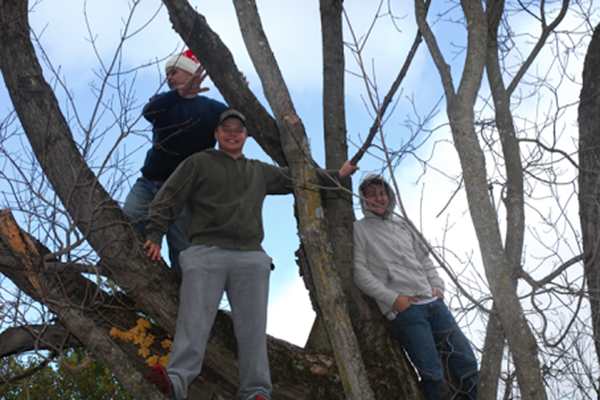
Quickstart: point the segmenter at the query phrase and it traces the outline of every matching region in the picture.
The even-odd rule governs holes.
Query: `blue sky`
[[[387,145],[397,149],[407,140],[419,119],[430,113],[432,117],[426,127],[433,130],[433,139],[416,152],[419,157],[426,159],[435,154],[434,162],[426,167],[412,155],[407,155],[396,170],[401,196],[410,215],[434,245],[446,245],[456,254],[448,260],[467,259],[472,253],[475,266],[480,263],[463,193],[459,194],[448,209],[444,209],[455,189],[455,184],[444,175],[458,176],[457,160],[446,126],[445,106],[440,80],[423,43],[399,93],[395,97],[398,102],[393,114],[384,127]],[[55,70],[69,89],[81,121],[88,121],[93,114],[95,102],[92,87],[100,87],[103,75],[101,65],[109,65],[118,47],[132,3],[121,0],[89,0],[84,3],[78,0],[64,0],[59,3],[43,0],[32,7],[31,24]],[[319,5],[317,0],[257,0],[264,27],[298,112],[308,132],[314,158],[323,165],[322,83]],[[268,332],[302,346],[310,330],[314,315],[294,259],[298,244],[292,196],[276,196],[266,199],[263,213],[266,236],[263,245],[277,267],[272,274]],[[124,83],[135,101],[129,116],[134,119],[148,99],[158,90],[163,78],[164,59],[183,48],[183,42],[172,29],[165,10],[158,0],[141,0],[131,20],[131,36],[123,44],[123,51],[117,60],[121,76],[111,78],[112,83]],[[378,97],[382,99],[399,71],[416,33],[411,1],[393,2],[395,19],[388,15],[385,1],[376,24],[371,27],[379,6],[378,2],[346,0],[344,4],[353,32],[361,42],[370,31],[362,56],[369,78],[378,86]],[[106,112],[95,125],[99,135],[93,164],[100,165],[112,147],[116,146],[116,155],[127,158],[124,183],[105,178],[105,183],[121,202],[139,173],[150,137],[149,125],[143,119],[132,126],[133,132],[117,144],[120,131],[110,127],[115,118]],[[209,24],[229,47],[240,70],[246,74],[251,90],[266,104],[260,83],[243,45],[232,3],[227,1],[192,0],[191,4],[206,17]],[[359,69],[351,52],[347,49],[346,62],[347,123],[351,157],[362,142],[373,122],[373,111],[364,105],[368,102],[364,81],[355,75]],[[463,25],[440,21],[433,17],[433,28],[457,80],[461,71],[464,54],[459,47],[466,40]],[[364,158],[354,179],[355,187],[364,173],[381,170],[384,164],[377,152]],[[253,141],[247,141],[246,156],[271,162]],[[0,118],[12,110],[3,83],[0,87]],[[65,92],[59,88],[57,93],[68,116],[75,116],[65,99]],[[565,102],[575,99],[578,88],[576,81],[563,96]],[[572,130],[576,119],[572,114],[565,116],[562,124]],[[536,107],[535,98],[521,113],[530,116]],[[5,143],[11,151],[20,152],[20,142]],[[525,31],[536,27],[525,19],[519,28]],[[208,83],[212,89],[204,95],[220,99],[218,91]],[[107,94],[117,108],[120,100],[113,91]],[[82,140],[81,129],[74,128],[76,140]],[[569,67],[580,70],[582,58]],[[347,23],[345,40],[352,41]],[[467,275],[476,275],[480,269],[474,268]],[[47,66],[47,79],[54,80]]]
[[[53,67],[67,87],[75,103],[79,119],[85,123],[93,116],[95,102],[92,87],[100,88],[104,69],[110,64],[119,44],[132,3],[119,0],[99,1],[93,0],[83,3],[75,0],[61,2],[60,8],[46,0],[34,5],[30,17],[31,25]],[[323,165],[322,90],[320,21],[317,1],[258,1],[265,29],[296,106],[309,134],[314,158]],[[264,208],[265,237],[264,248],[277,265],[271,280],[271,298],[268,332],[302,346],[311,327],[314,315],[295,262],[294,253],[298,247],[292,195],[267,198]],[[143,0],[136,6],[128,32],[133,32],[143,25],[158,11],[155,17],[146,27],[123,42],[123,51],[118,60],[120,70],[124,72],[121,79],[133,93],[137,110],[157,91],[163,77],[164,62],[156,62],[183,48],[182,41],[172,29],[165,9],[156,0]],[[399,69],[408,45],[412,42],[415,30],[409,10],[404,10],[403,32],[398,32],[390,23],[390,18],[382,18],[375,27],[364,56],[369,68],[376,68],[382,98]],[[240,70],[246,74],[251,88],[259,98],[264,99],[260,83],[244,47],[231,2],[191,1],[230,48]],[[348,74],[348,132],[359,145],[359,136],[365,137],[373,121],[364,107],[364,82]],[[116,151],[121,158],[127,155],[129,186],[139,175],[138,170],[148,147],[149,125],[144,119],[133,126],[135,132],[118,144]],[[357,36],[363,37],[378,9],[364,2],[347,5],[347,12]],[[99,166],[120,133],[112,128],[99,136],[93,162]],[[272,162],[253,141],[249,141],[245,150],[247,156]],[[74,116],[73,109],[67,106],[64,91],[59,88],[57,92],[67,115]],[[122,201],[129,188],[128,184],[115,187],[115,197]],[[96,124],[99,131],[113,123],[111,117],[105,114]],[[346,68],[356,73],[359,69],[349,54]],[[211,90],[204,95],[221,99],[217,90],[208,82]],[[3,116],[10,108],[8,99],[0,109]],[[74,126],[75,140],[82,140],[81,130]],[[393,38],[395,50],[381,37]],[[56,81],[46,65],[47,79]],[[6,100],[6,91],[2,85],[0,95]],[[104,184],[114,189],[113,180]],[[357,150],[351,146],[351,156]]]

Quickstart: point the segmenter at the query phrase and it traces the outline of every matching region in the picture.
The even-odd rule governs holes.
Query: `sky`
[[[184,44],[172,28],[165,9],[157,0],[145,0],[137,2],[115,0],[62,1],[59,9],[54,2],[42,0],[31,7],[30,22],[34,33],[52,67],[68,89],[76,107],[79,120],[89,122],[95,110],[95,97],[102,80],[103,72],[112,62],[128,23],[127,39],[122,43],[123,49],[117,60],[117,68],[122,72],[122,81],[132,93],[133,107],[140,108],[159,88],[163,79],[164,59],[184,48]],[[295,104],[309,134],[313,157],[324,165],[322,106],[321,46],[318,0],[279,1],[258,1],[259,11],[269,40]],[[299,246],[291,196],[267,197],[264,207],[265,238],[263,246],[276,265],[271,280],[268,333],[302,346],[308,337],[314,316],[307,292],[299,275],[294,253]],[[391,17],[382,17],[375,25],[368,43],[375,43],[363,54],[371,69],[377,69],[377,83],[385,92],[395,77],[405,54],[414,37],[415,28],[408,10],[399,10],[401,31],[391,23]],[[232,2],[192,1],[192,5],[201,13],[230,49],[240,70],[247,76],[250,88],[266,106],[260,82],[243,44]],[[104,184],[113,189],[117,200],[123,201],[130,186],[139,175],[150,136],[149,125],[142,119],[133,128],[133,133],[116,145],[116,152],[122,157],[127,156],[128,174],[125,186],[111,180]],[[348,130],[356,139],[350,151],[352,155],[372,124],[372,116],[365,110],[364,81],[348,73],[347,80],[348,102]],[[370,27],[378,9],[364,2],[348,2],[346,9],[356,36],[362,38]],[[119,135],[115,129],[102,130],[112,122],[106,116],[97,120],[95,126],[100,132],[94,159],[99,165]],[[245,150],[246,156],[272,162],[254,141],[248,141]],[[3,85],[0,89],[2,115],[11,108]],[[59,86],[57,93],[68,115],[76,115],[65,100],[65,93]],[[391,51],[381,38],[393,36],[400,51]],[[349,51],[347,67],[352,73],[360,72]],[[223,100],[211,82],[206,83],[212,89],[204,95]],[[55,81],[48,63],[45,68],[48,81]],[[394,68],[382,68],[381,65],[394,65]]]
[[[57,92],[68,115],[87,122],[94,115],[95,95],[102,81],[103,69],[110,65],[120,45],[130,11],[135,8],[123,49],[115,61],[120,74],[110,81],[124,85],[130,95],[133,117],[151,96],[162,89],[164,59],[184,48],[184,44],[172,28],[166,11],[157,0],[124,1],[120,0],[62,0],[59,5],[51,0],[42,0],[30,6],[32,28],[52,66],[66,86],[77,109],[76,115],[65,100],[65,92],[58,86]],[[396,99],[393,114],[383,127],[387,145],[397,149],[423,124],[431,131],[432,139],[412,154],[407,154],[395,170],[404,206],[434,246],[446,246],[453,251],[443,254],[450,260],[472,260],[476,267],[481,265],[463,192],[453,198],[456,185],[449,177],[458,177],[458,160],[449,137],[441,83],[423,43]],[[363,47],[361,55],[371,82],[376,85],[375,97],[382,99],[399,71],[417,31],[410,1],[378,3],[374,1],[348,0],[344,2],[346,12],[345,39],[350,45],[346,51],[346,93],[347,123],[351,158],[374,122],[364,79],[356,76],[360,69],[352,52],[352,32]],[[321,48],[319,5],[317,0],[257,0],[258,7],[267,37],[287,83],[296,109],[306,128],[315,160],[324,166],[323,140]],[[274,259],[268,315],[268,333],[302,347],[311,329],[314,313],[296,265],[294,254],[299,244],[293,210],[293,196],[274,196],[266,199],[263,213],[265,232],[264,249]],[[116,149],[112,159],[127,157],[126,168],[120,177],[126,181],[106,179],[105,184],[119,201],[123,201],[131,185],[137,177],[149,144],[150,130],[144,119],[132,125],[131,117],[124,122],[132,129],[128,136],[119,141],[119,130],[111,126],[111,114],[106,112],[93,127],[98,133],[94,163],[99,166],[110,149]],[[192,0],[191,3],[230,49],[239,68],[247,77],[250,88],[266,106],[260,82],[243,44],[232,2]],[[434,11],[431,23],[451,67],[454,79],[459,80],[464,52],[461,48],[466,36],[462,24],[440,20]],[[573,83],[561,93],[560,99],[566,103],[575,101],[583,57],[579,54],[572,54]],[[380,153],[374,152],[360,162],[361,169],[353,179],[354,189],[366,172],[382,171],[384,164]],[[534,99],[520,108],[523,120],[535,121],[535,116],[545,113],[542,101]],[[245,150],[246,156],[272,162],[253,141],[248,141]],[[11,111],[10,103],[2,81],[0,85],[0,118]],[[572,130],[576,121],[572,107],[567,109],[558,130]],[[536,26],[524,17],[517,28],[526,31]],[[482,327],[470,327],[471,338],[482,338]],[[204,95],[221,100],[217,90],[207,81],[211,90]],[[452,288],[449,303],[462,301]],[[126,99],[109,96],[115,108]],[[482,269],[475,268],[466,272],[475,279]],[[44,68],[49,80],[55,80],[48,65]],[[357,219],[362,216],[355,199]],[[424,164],[433,154],[435,158],[431,164]],[[521,37],[525,47],[529,44],[527,37]],[[393,15],[387,12],[390,3]]]

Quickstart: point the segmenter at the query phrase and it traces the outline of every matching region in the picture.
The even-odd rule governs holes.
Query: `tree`
[[[60,363],[56,369],[45,367],[38,373],[30,374],[37,369],[32,366],[48,365],[45,359],[38,357],[31,357],[29,361],[13,359],[3,365],[2,376],[16,378],[13,383],[8,382],[0,388],[0,396],[8,400],[13,400],[27,398],[46,399],[55,398],[92,399],[111,399],[128,400],[132,398],[115,379],[108,369],[104,367],[99,360],[90,358],[82,349],[70,349],[65,351],[65,358],[71,364],[77,364],[78,368],[68,368]]]
[[[456,185],[455,193],[464,193],[479,246],[462,267],[448,261],[452,250],[445,246],[436,246],[436,257],[459,292],[469,300],[464,318],[488,322],[481,360],[481,398],[495,398],[501,383],[506,393],[517,392],[525,399],[546,398],[552,375],[568,376],[576,393],[587,393],[594,378],[588,360],[566,359],[570,349],[580,350],[578,338],[586,335],[581,299],[583,294],[572,266],[578,266],[582,253],[575,248],[569,261],[557,248],[570,240],[558,227],[561,221],[573,224],[559,193],[562,164],[572,161],[557,137],[547,145],[544,127],[556,126],[565,107],[557,103],[550,108],[557,116],[532,124],[517,113],[518,106],[545,90],[557,94],[561,85],[550,86],[550,78],[526,74],[552,37],[559,49],[573,33],[556,31],[568,12],[569,1],[552,6],[495,1],[481,2],[465,0],[432,16],[427,14],[428,2],[414,1],[415,19],[442,83],[452,143],[461,164],[457,174],[436,167],[437,153],[422,159],[416,149],[427,141],[448,142],[437,135],[446,122],[434,126],[436,105],[424,113],[415,105],[416,133],[398,149],[388,145],[392,136],[384,133],[386,112],[409,67],[421,37],[417,35],[410,55],[385,99],[380,103],[375,77],[369,75],[361,56],[365,38],[345,41],[356,57],[368,90],[367,102],[374,116],[373,129],[354,159],[359,161],[365,152],[379,151],[392,177],[398,164],[409,155],[420,161],[423,169],[438,170]],[[177,307],[178,279],[163,266],[148,261],[140,251],[141,238],[99,182],[99,172],[89,167],[92,120],[84,140],[77,142],[49,84],[45,80],[29,36],[26,1],[9,0],[2,3],[3,21],[0,31],[0,66],[18,117],[39,164],[60,202],[49,202],[40,189],[46,185],[29,184],[49,213],[37,206],[37,226],[65,225],[68,240],[36,241],[33,228],[28,236],[5,210],[0,228],[3,243],[0,271],[34,301],[45,305],[56,320],[51,329],[30,326],[28,344],[3,353],[42,348],[53,349],[71,334],[108,367],[135,398],[161,398],[159,393],[139,376],[148,368],[138,351],[158,357],[167,353],[153,337],[165,343],[173,332]],[[279,165],[289,165],[298,184],[294,189],[301,247],[296,255],[318,317],[305,350],[275,339],[268,342],[277,398],[421,398],[415,375],[373,302],[353,286],[351,268],[353,211],[348,181],[336,192],[321,193],[300,183],[313,182],[316,163],[312,160],[305,129],[290,97],[262,27],[255,1],[234,1],[242,34],[263,86],[273,118],[240,78],[233,56],[204,18],[185,0],[163,0],[174,28],[198,57],[230,106],[245,113],[254,138]],[[321,0],[326,167],[337,168],[347,157],[348,147],[344,95],[343,2]],[[193,398],[209,398],[214,393],[232,396],[236,389],[235,346],[227,313],[220,313],[209,345],[203,373],[192,388]],[[533,278],[536,266],[523,259],[527,234],[536,238],[532,214],[544,215],[547,204],[537,202],[536,195],[553,199],[560,216],[543,218],[555,235],[555,244],[547,246],[540,265],[553,265],[551,272]],[[441,42],[445,38],[435,28],[446,23],[464,29],[465,40],[456,45],[464,56],[464,67],[457,87]],[[529,15],[542,26],[533,46],[520,39],[510,22]],[[123,137],[132,131],[128,116],[109,108],[119,118]],[[104,77],[117,76],[118,53],[112,64],[104,67]],[[462,206],[453,194],[445,197],[458,215]],[[485,278],[477,276],[478,253],[481,257]],[[584,3],[572,15],[586,18]],[[587,381],[578,374],[578,368],[588,371]],[[560,69],[562,79],[569,76],[566,66]],[[16,332],[3,332],[3,339],[16,336]],[[531,287],[526,291],[517,285],[524,281]],[[559,302],[565,306],[553,309],[552,302]],[[149,344],[141,350],[136,342]],[[426,133],[421,145],[416,140]]]
[[[165,331],[156,336],[173,331],[177,305],[177,280],[163,267],[158,274],[147,271],[156,267],[146,260],[140,249],[141,237],[131,227],[117,205],[103,189],[85,162],[75,144],[51,89],[44,80],[31,43],[28,39],[27,4],[22,1],[4,4],[3,9],[8,18],[2,33],[2,53],[6,56],[17,47],[21,47],[19,60],[3,62],[1,66],[17,113],[29,122],[21,121],[25,132],[32,135],[30,140],[38,161],[82,236],[97,255],[99,269],[90,265],[87,272],[105,273],[123,291],[113,296],[95,288],[95,304],[90,304],[85,289],[98,286],[77,274],[69,276],[69,286],[63,298],[65,282],[43,273],[32,285],[22,271],[7,270],[6,275],[31,297],[47,305],[54,314],[68,317],[59,319],[67,332],[76,330],[78,339],[103,362],[136,398],[154,398],[159,393],[135,372],[144,360],[134,356],[135,347],[109,337],[112,326],[129,326],[136,320],[134,307],[124,307],[128,312],[116,312],[100,326],[95,321],[93,309],[100,313],[111,304],[131,301]],[[267,152],[279,163],[284,164],[284,155],[295,152],[293,139],[279,141],[280,131],[301,133],[300,121],[286,110],[276,123],[248,90],[241,79],[230,54],[215,34],[210,31],[200,15],[191,10],[186,2],[169,2],[168,6],[173,20],[184,19],[174,24],[194,23],[179,29],[199,29],[191,34],[190,48],[196,53],[227,101],[247,115],[251,131]],[[377,357],[377,348],[369,350],[372,355],[368,362],[362,361],[347,315],[341,314],[324,318],[331,338],[335,331],[340,337],[331,341],[346,396],[361,399],[364,390],[386,397],[385,393],[406,393],[410,396],[419,396],[415,382],[406,386],[400,377],[414,375],[401,351],[391,338],[382,343]],[[274,368],[274,381],[283,388],[275,393],[292,398],[309,398],[315,393],[330,399],[340,395],[333,372],[321,377],[311,372],[311,366],[322,365],[320,359],[312,363],[297,350],[293,368]],[[213,392],[234,393],[236,373],[229,360],[233,358],[234,347],[227,338],[232,335],[215,335],[210,344],[221,351],[209,350],[205,364],[205,374],[226,383],[217,385],[206,380],[198,385],[197,396],[210,396]],[[21,239],[18,244],[11,244],[12,255],[31,270],[42,265],[42,259],[53,257],[47,249],[30,245],[10,215],[6,212],[4,236],[7,242],[12,236]],[[323,248],[324,233],[319,227],[323,220],[313,220],[318,203],[313,204],[315,193],[307,190],[298,208],[301,225],[310,223],[317,233],[316,245],[308,242],[307,263],[315,262],[315,247]],[[326,285],[321,296],[336,295],[335,306],[342,310],[345,306],[335,278],[336,273],[330,260],[318,267],[311,266],[311,277],[317,274]],[[284,344],[273,341],[274,364],[289,364],[290,356],[294,351]],[[23,62],[32,66],[27,71],[29,90],[36,92],[36,96],[24,96],[19,76],[10,73],[22,68]],[[362,301],[363,313],[376,315],[372,304],[363,297],[357,296]],[[296,153],[295,159],[305,165],[294,174],[311,173],[312,168]],[[379,328],[363,334],[363,338],[390,335]],[[306,370],[310,377],[298,378],[297,369]],[[353,368],[362,363],[374,372],[368,378],[365,367]],[[73,303],[80,305],[77,310],[69,311]],[[379,385],[371,389],[367,379]],[[15,249],[24,248],[24,252],[15,253]],[[327,305],[327,312],[337,308]],[[205,57],[207,53],[214,55],[211,59]],[[120,299],[124,293],[127,300]]]
[[[600,136],[598,130],[598,118],[600,107],[600,101],[598,79],[600,71],[600,27],[597,26],[595,30],[587,52],[583,74],[583,83],[581,91],[579,109],[579,163],[580,169],[579,182],[580,192],[579,197],[580,215],[582,230],[582,242],[584,251],[585,273],[590,299],[594,343],[596,354],[600,357],[600,265],[597,256],[599,235],[597,198],[598,188],[598,147],[597,143]]]
[[[547,397],[537,341],[533,329],[547,343],[547,324],[540,329],[527,319],[517,286],[521,277],[532,286],[531,298],[533,303],[546,301],[536,299],[536,292],[551,291],[549,282],[567,269],[582,259],[579,253],[541,280],[533,280],[524,266],[523,255],[524,246],[526,205],[536,209],[528,185],[527,176],[535,177],[534,166],[538,166],[545,153],[551,157],[553,153],[562,154],[569,162],[568,151],[561,151],[555,143],[545,147],[542,135],[527,139],[527,130],[521,128],[521,135],[515,122],[514,101],[523,102],[523,95],[515,91],[523,81],[529,68],[567,13],[569,2],[564,1],[552,6],[543,2],[538,5],[497,1],[477,2],[461,1],[468,33],[464,66],[459,85],[455,86],[450,69],[424,16],[420,1],[415,1],[417,20],[441,78],[445,94],[450,127],[462,168],[465,188],[471,217],[477,237],[487,280],[493,300],[482,357],[480,396],[490,399],[496,395],[504,338],[506,338],[523,398],[540,399]],[[505,24],[503,35],[500,28],[509,14],[523,11],[535,15],[541,26],[541,31],[529,54],[521,60],[510,59],[510,53],[515,47],[516,35],[511,35],[511,28]],[[490,127],[475,114],[477,97],[481,94],[481,87],[485,69],[493,110]],[[501,183],[502,208],[494,202],[493,186],[496,182],[490,172],[499,166],[486,167],[486,159],[500,160],[503,164]],[[555,177],[557,165],[560,161],[549,158],[544,171],[554,176],[542,183],[550,188],[560,183]],[[500,144],[496,149],[485,133],[488,129],[497,134]],[[573,325],[560,326],[566,332],[557,335],[558,341],[549,347],[558,345]],[[569,282],[567,286],[574,296],[581,298],[582,291]],[[525,143],[533,143],[541,149],[532,151]],[[487,157],[484,151],[487,146],[495,155]],[[511,63],[516,64],[512,72],[507,65]],[[577,306],[573,311],[576,317],[580,311]],[[559,194],[553,194],[554,198],[560,203]],[[537,81],[546,83],[543,76]],[[532,91],[539,94],[535,86]],[[523,147],[530,153],[523,153]],[[503,211],[502,219],[498,211]],[[504,230],[504,241],[501,234]]]

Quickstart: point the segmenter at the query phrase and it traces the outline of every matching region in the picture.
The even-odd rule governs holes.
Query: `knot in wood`
[[[19,77],[18,79],[17,86],[19,90],[26,91],[39,91],[37,81],[35,77],[29,76],[25,76],[23,77]]]
[[[300,122],[300,118],[296,115],[292,114],[294,115],[285,115],[283,118],[283,122],[288,125],[292,125],[292,126],[297,124]]]

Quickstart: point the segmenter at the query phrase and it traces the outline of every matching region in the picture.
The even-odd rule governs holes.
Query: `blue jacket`
[[[155,181],[165,181],[183,160],[191,155],[206,149],[214,147],[215,143],[214,133],[220,114],[228,109],[226,105],[218,101],[210,99],[204,96],[197,96],[191,99],[182,98],[176,89],[156,95],[145,107],[143,115],[153,126],[152,148],[148,152],[143,166],[141,170],[145,178]]]

